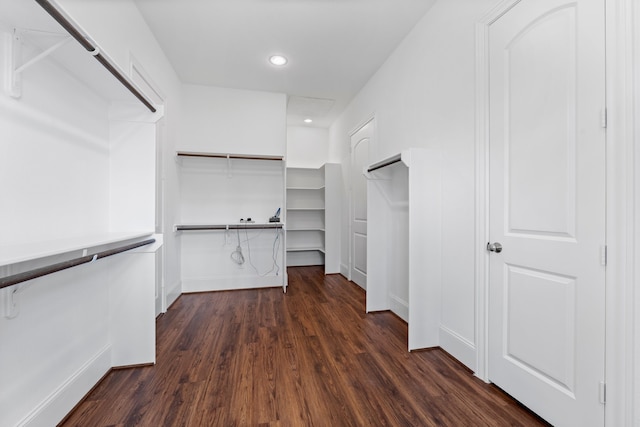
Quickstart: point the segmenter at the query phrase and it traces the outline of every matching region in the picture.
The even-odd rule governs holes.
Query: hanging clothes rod
[[[190,157],[208,157],[213,158],[236,159],[263,160],[275,160],[279,161],[283,160],[283,156],[265,156],[255,155],[233,154],[214,153],[196,152],[191,152],[177,151],[177,156]]]
[[[125,75],[105,56],[101,54],[99,50],[86,36],[82,34],[68,18],[55,6],[48,0],[36,0],[37,3],[52,17],[75,39],[88,51],[122,84],[154,114],[157,110],[144,94],[140,91],[130,79]]]
[[[396,155],[389,158],[374,164],[370,166],[367,170],[367,172],[371,172],[401,161],[401,154]]]
[[[176,225],[176,231],[186,231],[209,230],[214,230],[257,229],[278,229],[283,228],[283,224],[281,223],[258,224],[252,223],[245,224],[231,224],[227,225],[223,224],[201,225]]]
[[[154,243],[156,240],[152,238],[146,240],[99,252],[95,254],[85,256],[35,269],[25,272],[0,278],[0,289],[21,283],[30,280],[60,271],[103,258],[118,254],[136,248]]]

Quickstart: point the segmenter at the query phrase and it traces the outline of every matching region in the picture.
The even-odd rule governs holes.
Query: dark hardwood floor
[[[547,425],[497,388],[474,377],[471,372],[440,349],[407,353],[407,325],[390,312],[365,314],[365,292],[339,275],[324,276],[321,267],[288,268],[290,285],[287,295],[280,289],[247,290],[183,295],[157,322],[157,364],[153,366],[115,370],[108,374],[61,425],[66,426],[428,426],[542,426]]]

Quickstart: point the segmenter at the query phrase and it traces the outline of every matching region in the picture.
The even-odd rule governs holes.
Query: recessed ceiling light
[[[281,55],[274,55],[269,58],[269,62],[273,65],[278,66],[282,66],[286,64],[287,64],[288,60],[287,58]]]
[[[304,119],[304,123],[308,123],[308,124],[313,122],[313,120],[309,118],[305,118],[307,119]]]

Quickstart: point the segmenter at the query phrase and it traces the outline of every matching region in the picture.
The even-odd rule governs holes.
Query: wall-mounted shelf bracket
[[[67,43],[73,38],[70,35],[19,29],[14,29],[13,33],[5,35],[5,89],[9,96],[15,98],[19,98],[22,93],[22,81],[21,76],[24,71],[48,56]],[[24,36],[26,33],[57,39],[51,46],[27,60],[23,61],[23,52]]]
[[[8,319],[12,319],[18,316],[19,312],[19,295],[20,285],[15,285],[17,286],[13,286],[1,289],[4,306],[4,317]]]

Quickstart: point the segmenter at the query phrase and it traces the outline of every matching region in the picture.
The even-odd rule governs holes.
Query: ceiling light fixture
[[[287,64],[288,60],[287,58],[281,55],[274,55],[269,58],[269,61],[272,65],[277,66],[283,66]]]
[[[306,123],[309,124],[313,122],[313,120],[309,118],[307,118],[303,120],[305,124]]]

